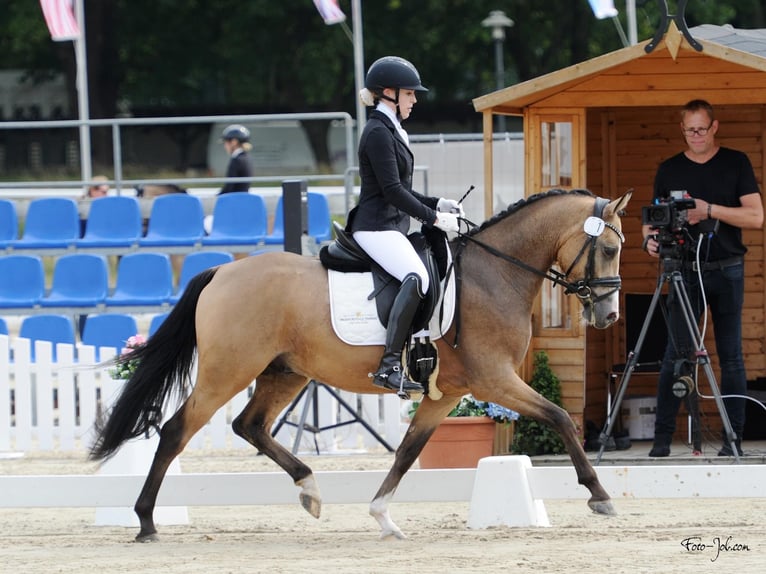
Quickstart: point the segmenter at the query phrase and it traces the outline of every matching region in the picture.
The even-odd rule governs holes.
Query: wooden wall
[[[678,107],[642,107],[589,109],[587,116],[587,187],[602,197],[615,198],[631,188],[635,191],[622,225],[626,236],[621,259],[622,293],[653,293],[661,271],[655,258],[651,258],[641,250],[641,207],[651,203],[654,174],[660,162],[685,148],[685,143],[680,133]],[[747,230],[742,233],[747,246],[745,301],[743,313],[743,343],[748,381],[766,375],[764,312],[764,230]],[[625,362],[625,323],[622,317],[618,324],[603,332],[589,328],[587,333],[585,418],[602,425],[606,415],[606,386],[609,369],[612,364]],[[753,165],[759,185],[763,188],[764,164],[764,134],[766,130],[766,107],[758,105],[718,106],[713,101],[720,124],[717,140],[720,145],[739,149],[747,153]],[[654,395],[656,391],[656,377],[633,375],[626,395]],[[707,414],[705,423],[715,429],[721,428],[716,405],[712,400],[702,400],[702,412]],[[709,319],[705,342],[716,376],[720,376],[713,337],[712,323]],[[685,415],[680,415],[677,437],[685,430]],[[703,392],[710,393],[704,374],[700,371]],[[687,99],[697,97],[692,92]]]

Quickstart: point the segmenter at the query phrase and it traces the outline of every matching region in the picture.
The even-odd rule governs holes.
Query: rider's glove
[[[437,212],[437,219],[434,226],[446,232],[458,232],[459,228],[458,215],[454,213]]]
[[[441,212],[452,213],[457,214],[459,217],[464,218],[465,214],[462,204],[457,202],[456,200],[445,198],[439,198],[437,205],[437,211]]]

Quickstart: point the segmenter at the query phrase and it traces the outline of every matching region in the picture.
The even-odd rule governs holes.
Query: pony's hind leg
[[[139,519],[140,529],[135,541],[145,542],[158,540],[153,514],[159,489],[171,463],[183,450],[194,435],[212,416],[215,412],[229,400],[230,394],[203,392],[205,385],[199,376],[195,389],[183,405],[163,426],[159,434],[160,441],[144,485],[135,504],[134,509]]]
[[[153,514],[156,503],[156,499],[163,480],[171,463],[182,450],[188,441],[183,439],[184,433],[183,418],[184,406],[173,417],[164,424],[159,434],[160,438],[159,444],[146,479],[134,507],[140,523],[140,530],[136,538],[136,542],[150,542],[158,540],[156,527],[153,518]]]
[[[279,414],[308,382],[306,377],[295,373],[268,371],[259,376],[256,383],[255,391],[248,404],[232,423],[232,427],[235,433],[243,438],[276,463],[287,472],[301,489],[299,500],[306,511],[318,519],[321,512],[321,496],[311,468],[306,465],[271,436],[271,428]]]

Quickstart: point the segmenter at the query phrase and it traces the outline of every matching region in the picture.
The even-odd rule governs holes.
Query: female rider
[[[368,70],[360,97],[367,106],[374,106],[361,136],[358,151],[361,188],[358,205],[349,213],[347,229],[368,255],[390,274],[401,282],[388,319],[384,354],[377,370],[372,376],[375,385],[407,395],[411,392],[423,392],[423,386],[403,375],[401,357],[417,308],[429,289],[429,279],[425,266],[406,236],[409,230],[411,217],[430,227],[435,226],[445,231],[458,231],[458,217],[463,215],[462,207],[455,200],[425,196],[412,189],[414,161],[407,134],[400,123],[408,118],[417,99],[416,92],[425,92],[418,71],[408,60],[388,55],[375,61]]]

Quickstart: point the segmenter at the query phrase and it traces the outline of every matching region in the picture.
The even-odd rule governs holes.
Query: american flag
[[[73,0],[39,0],[47,26],[54,41],[60,41],[75,40],[79,38],[80,30],[74,13]]]
[[[339,7],[337,0],[314,0],[315,5],[326,25],[331,25],[340,23],[346,20],[346,16]]]

